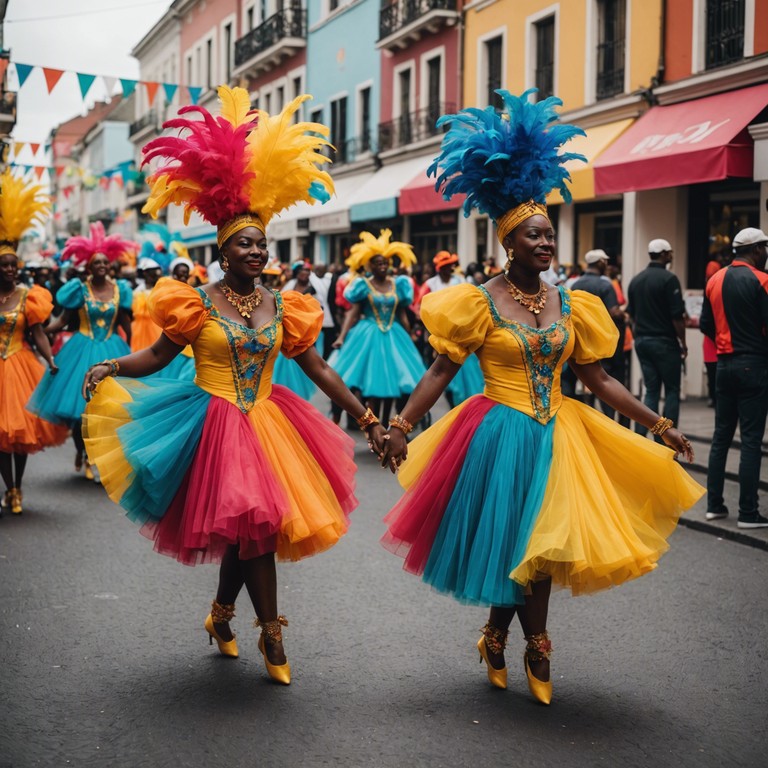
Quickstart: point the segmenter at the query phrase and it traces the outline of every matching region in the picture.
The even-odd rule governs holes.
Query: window
[[[329,0],[329,13],[333,12],[334,11],[338,8],[340,4],[340,0]]]
[[[367,152],[371,150],[371,87],[369,86],[359,90],[360,137],[359,146],[360,152]]]
[[[626,0],[598,0],[598,31],[596,96],[598,100],[609,98],[624,91],[624,76],[626,21],[625,8]]]
[[[711,69],[741,60],[744,52],[745,15],[745,0],[707,0],[706,7],[706,68]]]
[[[301,95],[303,90],[302,85],[302,80],[301,76],[293,77],[293,99]]]
[[[206,85],[209,89],[213,87],[213,43],[211,39],[206,41]]]
[[[193,84],[192,59],[191,55],[187,57],[186,61],[187,77],[187,85]]]
[[[343,97],[330,102],[331,114],[330,137],[331,142],[336,149],[338,162],[345,162],[347,158],[347,97]]]
[[[555,27],[555,16],[550,16],[539,21],[535,25],[535,86],[538,90],[538,98],[543,99],[552,95],[554,90]]]
[[[264,111],[271,114],[272,110],[271,109],[271,94],[269,93],[264,95]]]
[[[284,86],[277,87],[276,96],[276,103],[275,107],[277,112],[281,112],[284,106],[285,96],[285,90]]]
[[[427,118],[432,126],[441,114],[441,91],[442,69],[442,59],[439,55],[427,61]]]
[[[231,79],[232,69],[232,24],[228,23],[224,28],[224,46],[225,68],[225,78],[228,83]]]
[[[503,106],[502,98],[494,91],[502,87],[502,45],[503,41],[501,36],[500,36],[484,42],[485,51],[486,69],[486,100],[488,105],[493,105],[497,110],[501,110]]]
[[[267,0],[260,0],[260,22],[263,23],[267,18]]]
[[[253,30],[254,26],[254,8],[252,7],[247,10],[247,25],[248,31]]]
[[[412,139],[411,122],[411,68],[401,70],[398,74],[399,106],[398,124],[397,126],[398,138],[396,144],[401,146],[410,143]]]

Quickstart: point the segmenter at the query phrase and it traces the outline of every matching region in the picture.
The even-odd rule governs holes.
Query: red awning
[[[768,104],[768,83],[673,105],[652,107],[594,162],[595,190],[597,195],[670,187],[719,180],[729,177],[753,177],[753,142],[746,127]]]
[[[431,213],[458,209],[463,205],[466,195],[454,195],[450,201],[445,201],[440,193],[435,191],[435,178],[427,177],[425,172],[421,172],[401,189],[398,204],[398,210],[401,215],[412,214]]]

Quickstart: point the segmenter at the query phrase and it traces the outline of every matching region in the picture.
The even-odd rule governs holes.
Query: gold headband
[[[217,233],[217,242],[220,249],[227,240],[237,232],[250,226],[256,227],[266,235],[266,228],[258,214],[249,212],[238,216],[218,226]]]
[[[499,242],[503,244],[505,237],[524,221],[534,215],[542,215],[548,218],[546,205],[539,204],[532,200],[520,204],[507,212],[497,220],[497,235]]]
[[[4,244],[0,244],[0,256],[10,254],[16,255],[16,248],[12,244],[6,243],[2,243]]]

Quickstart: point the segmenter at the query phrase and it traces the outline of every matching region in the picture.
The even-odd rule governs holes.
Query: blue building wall
[[[319,106],[323,108],[323,123],[330,125],[330,100],[346,94],[348,107],[346,136],[354,139],[358,136],[357,87],[371,80],[370,123],[374,135],[379,122],[380,80],[380,53],[375,46],[378,37],[380,0],[353,0],[324,19],[320,18],[328,0],[308,0],[307,81],[307,91],[315,98],[305,106],[307,119]]]

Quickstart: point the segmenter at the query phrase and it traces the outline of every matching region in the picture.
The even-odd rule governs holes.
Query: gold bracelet
[[[367,408],[363,415],[356,420],[358,425],[364,433],[368,427],[380,423],[380,421],[370,408]]]
[[[110,372],[106,375],[111,376],[116,376],[120,369],[120,366],[116,359],[110,359],[97,363],[90,367],[93,368],[100,366],[110,366]]]
[[[399,429],[406,435],[413,431],[414,428],[412,424],[404,418],[398,414],[389,420],[389,427],[395,427]]]
[[[660,437],[668,430],[674,426],[674,424],[672,420],[668,418],[660,417],[658,421],[651,427],[650,431],[655,435]]]

